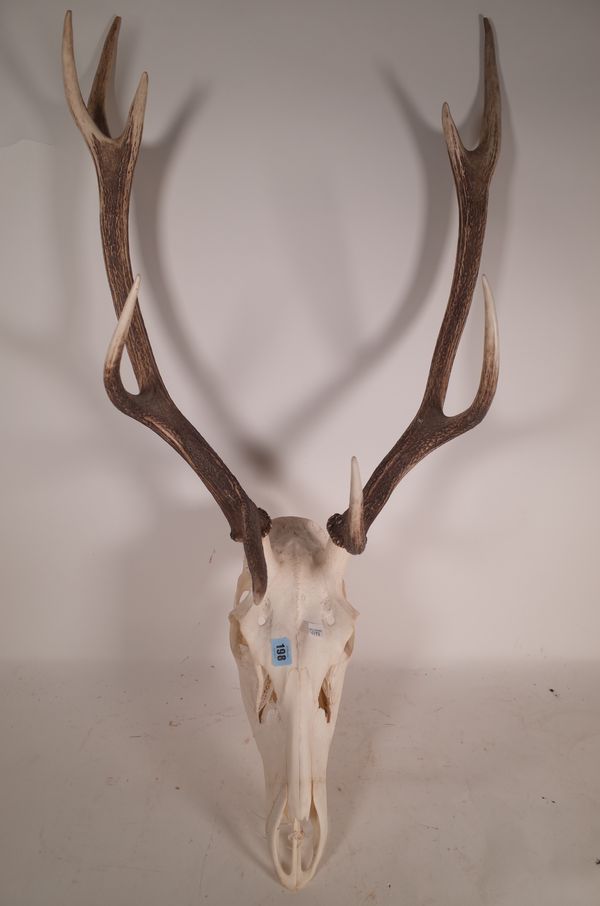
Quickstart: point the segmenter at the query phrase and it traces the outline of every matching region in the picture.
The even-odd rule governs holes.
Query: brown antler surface
[[[483,363],[479,387],[473,403],[464,411],[450,417],[442,411],[458,346],[471,305],[480,265],[486,222],[489,187],[500,147],[500,95],[493,34],[489,21],[484,19],[485,44],[484,57],[485,97],[480,142],[474,150],[468,150],[464,147],[447,105],[443,106],[442,118],[443,130],[454,178],[459,208],[459,233],[455,267],[449,299],[435,348],[423,400],[415,417],[400,439],[377,467],[364,488],[362,521],[351,506],[344,514],[334,514],[328,521],[328,531],[334,542],[354,554],[364,551],[367,531],[402,477],[431,451],[476,426],[488,412],[496,389],[498,376],[498,335],[493,298],[485,277],[483,283],[485,306],[485,330]]]
[[[134,283],[129,250],[129,207],[133,175],[141,140],[148,82],[146,72],[142,75],[129,112],[124,130],[118,137],[112,138],[108,127],[105,106],[106,87],[115,60],[120,18],[115,18],[105,41],[87,105],[82,100],[74,57],[71,11],[65,17],[62,50],[64,84],[68,105],[91,153],[97,173],[100,202],[100,228],[107,277],[119,323],[108,352],[105,367],[105,386],[111,400],[121,411],[148,426],[170,444],[189,464],[202,480],[215,499],[229,523],[232,538],[243,543],[252,579],[255,602],[260,600],[266,591],[267,575],[262,539],[270,530],[270,518],[264,510],[258,509],[214,450],[179,410],[170,397],[159,372],[137,301],[139,278]],[[120,376],[121,355],[126,343],[139,390],[138,395],[126,391]]]

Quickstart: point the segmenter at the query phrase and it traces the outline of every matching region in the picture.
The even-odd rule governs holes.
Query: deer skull
[[[264,543],[269,578],[266,593],[258,607],[253,604],[250,573],[246,564],[238,582],[234,609],[230,615],[230,645],[238,666],[243,700],[264,767],[267,803],[266,831],[277,875],[285,887],[298,890],[312,878],[322,854],[327,835],[326,775],[328,756],[337,717],[347,664],[354,646],[354,625],[357,613],[346,598],[343,575],[347,553],[334,545],[326,532],[312,521],[295,517],[276,518]],[[281,827],[288,825],[290,850],[282,855]]]
[[[356,461],[352,461],[350,501],[347,511],[329,517],[326,532],[309,520],[292,517],[272,519],[249,496],[212,447],[175,406],[160,375],[138,303],[139,277],[133,280],[128,239],[129,202],[134,171],[141,142],[148,80],[143,73],[122,133],[113,139],[106,120],[106,88],[115,57],[120,18],[116,17],[106,38],[87,105],[80,92],[74,57],[71,13],[66,14],[63,36],[63,72],[67,102],[95,162],[100,196],[100,225],[107,276],[118,320],[105,362],[104,381],[109,398],[120,410],[151,428],[183,457],[209,489],[230,525],[232,539],[244,544],[245,566],[239,581],[231,622],[231,647],[238,665],[244,704],[263,760],[267,795],[267,833],[277,874],[284,885],[295,890],[310,881],[321,857],[327,834],[326,769],[347,663],[353,648],[356,612],[346,599],[343,574],[347,553],[360,554],[365,548],[368,529],[403,476],[431,451],[476,426],[489,411],[498,379],[498,339],[493,297],[484,276],[485,325],[484,352],[480,383],[472,404],[460,414],[445,415],[443,408],[453,363],[473,298],[483,249],[489,187],[500,149],[500,96],[492,28],[485,18],[485,99],[480,143],[474,150],[465,149],[446,104],[443,108],[442,125],[458,198],[459,234],[452,288],[433,356],[423,399],[412,422],[373,472],[363,491]],[[139,388],[137,395],[126,390],[119,371],[125,344]],[[289,853],[281,854],[281,828],[289,824]]]

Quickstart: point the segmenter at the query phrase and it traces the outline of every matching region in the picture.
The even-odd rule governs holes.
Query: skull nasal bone
[[[305,668],[289,671],[285,689],[286,708],[289,718],[287,748],[287,765],[288,795],[287,810],[289,818],[295,818],[301,821],[309,818],[312,800],[312,779],[311,738],[312,724],[314,716],[314,704],[310,676]]]

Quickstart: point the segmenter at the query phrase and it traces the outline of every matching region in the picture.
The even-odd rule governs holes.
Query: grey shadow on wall
[[[194,383],[199,388],[223,427],[227,437],[242,459],[247,461],[257,471],[267,474],[276,472],[275,462],[268,449],[245,433],[233,414],[217,380],[201,360],[196,350],[191,346],[186,332],[177,318],[175,296],[166,274],[159,235],[160,213],[164,183],[175,151],[194,118],[208,100],[209,94],[208,88],[194,87],[165,130],[163,138],[151,144],[143,143],[136,168],[132,214],[136,222],[144,275],[156,298],[164,327]]]
[[[398,348],[429,297],[438,274],[443,252],[457,206],[453,179],[441,126],[441,102],[439,128],[432,128],[424,118],[399,80],[390,65],[380,65],[379,70],[381,80],[393,100],[403,125],[407,127],[416,145],[423,172],[423,182],[426,187],[426,209],[419,252],[408,288],[399,300],[391,317],[374,339],[365,344],[358,343],[347,363],[333,379],[279,426],[277,438],[279,448],[289,446],[359,381],[370,370],[379,366],[385,357]],[[503,91],[503,133],[501,153],[502,170],[495,174],[492,185],[493,227],[487,231],[484,252],[485,260],[491,262],[494,275],[498,274],[507,229],[509,198],[508,186],[514,167],[514,139]],[[480,27],[480,75],[476,94],[470,110],[459,130],[467,147],[478,142],[484,100],[484,32]],[[327,315],[329,321],[345,323],[347,299],[339,297],[329,300],[337,309],[335,316]],[[482,354],[482,342],[475,351],[480,363]],[[318,236],[320,244],[328,244],[330,237]],[[399,382],[403,379],[401,361],[399,367]],[[419,396],[414,402],[415,412],[420,402]],[[440,326],[444,309],[440,303]],[[449,273],[447,286],[450,291],[451,277]],[[322,311],[323,307],[313,306],[315,311]],[[482,303],[475,297],[473,305]],[[398,437],[405,426],[399,426]],[[435,340],[433,336],[431,348],[432,354]]]
[[[279,425],[276,435],[278,447],[288,448],[318,421],[373,368],[377,368],[392,350],[396,351],[427,300],[435,280],[451,220],[453,199],[451,173],[441,132],[429,126],[389,68],[381,70],[382,82],[392,96],[403,123],[408,129],[418,148],[418,156],[424,172],[423,179],[427,192],[426,211],[419,252],[408,288],[397,302],[393,314],[374,338],[366,343],[355,337],[353,351],[348,351],[346,363],[326,386],[322,388]],[[319,233],[319,223],[333,223],[331,213],[323,212],[316,222],[316,231],[307,232],[304,242],[316,251],[320,247],[339,247],[343,230],[338,227],[338,237]],[[327,300],[331,310],[326,315],[328,322],[345,324],[348,320],[348,298],[340,294]],[[329,329],[333,356],[339,347],[339,341]],[[311,307],[317,315],[324,311],[324,305]],[[319,195],[322,204],[328,195],[321,191]],[[311,267],[311,273],[319,273],[319,268]],[[309,261],[310,255],[304,254],[305,261]]]
[[[52,29],[32,28],[30,38],[40,41],[35,53],[46,62],[46,80],[36,79],[26,66],[27,57],[18,53],[18,40],[5,29],[0,30],[0,55],[3,77],[13,88],[25,117],[16,134],[3,136],[6,144],[26,141],[49,146],[62,152],[52,156],[47,208],[49,213],[48,243],[52,243],[55,272],[48,275],[48,284],[58,283],[60,287],[59,304],[52,313],[52,327],[49,318],[44,319],[45,328],[24,329],[12,323],[8,314],[1,325],[1,342],[62,386],[75,390],[76,403],[106,429],[76,437],[76,443],[66,441],[54,458],[52,469],[69,475],[80,464],[82,457],[99,458],[105,463],[113,451],[118,456],[118,449],[108,441],[114,420],[101,391],[102,360],[91,366],[83,351],[87,329],[87,288],[91,276],[85,272],[79,219],[81,186],[86,179],[95,182],[93,167],[72,119],[63,96],[60,52],[62,23],[60,19]],[[105,37],[101,35],[97,40],[92,63],[86,65],[79,61],[81,86],[90,85]],[[107,103],[114,121],[125,121],[117,115],[112,80]],[[148,471],[143,467],[138,470],[137,479],[144,479]],[[49,91],[51,84],[59,88],[60,100],[55,99],[56,91]],[[155,488],[152,476],[148,475],[147,488]],[[23,274],[19,274],[14,284],[23,283]],[[9,254],[6,259],[11,267],[12,259]]]
[[[567,408],[547,414],[528,413],[526,420],[510,420],[498,414],[502,391],[503,373],[510,368],[511,350],[503,341],[503,324],[524,300],[506,297],[504,293],[495,291],[500,337],[500,374],[497,398],[482,428],[445,446],[440,454],[433,457],[429,469],[429,478],[412,510],[402,512],[403,535],[408,546],[406,561],[408,568],[416,561],[410,554],[410,545],[427,530],[433,544],[443,539],[436,537],[437,519],[432,515],[442,512],[452,498],[454,483],[448,481],[448,475],[459,476],[470,471],[476,463],[492,459],[499,462],[502,450],[524,442],[529,437],[545,433],[552,434],[569,414]],[[491,185],[488,221],[482,259],[482,272],[488,275],[493,288],[499,285],[504,271],[505,252],[511,213],[511,188],[518,157],[510,100],[511,89],[505,90],[500,46],[498,60],[502,110],[502,131],[500,155]],[[483,68],[484,41],[482,28],[480,79],[476,98],[469,114],[458,127],[467,148],[477,144],[484,91]],[[482,337],[465,336],[459,345],[458,358],[468,362],[469,373],[476,374],[480,366],[482,353]],[[444,523],[444,545],[461,549],[477,540],[470,531],[468,537],[458,533],[450,537]],[[480,279],[473,300],[473,308],[483,305]],[[402,90],[394,85],[394,93],[399,98]]]
[[[163,502],[159,515],[127,550],[120,563],[119,587],[123,593],[115,604],[121,629],[123,688],[138,688],[136,698],[145,744],[141,757],[151,764],[153,773],[170,775],[193,807],[231,840],[237,852],[269,872],[268,848],[260,838],[263,830],[258,819],[258,833],[244,834],[239,825],[245,816],[260,815],[263,805],[260,760],[247,726],[234,659],[224,664],[222,656],[228,645],[228,600],[223,601],[222,575],[240,566],[240,548],[224,537],[222,518],[216,506],[188,510]],[[140,685],[139,677],[146,669],[160,669],[161,660],[164,664],[164,693],[157,699],[155,683]],[[232,749],[230,733],[223,739],[221,725],[232,720],[240,727],[239,749]],[[182,655],[176,660],[163,660],[156,650],[166,637]],[[222,545],[214,540],[223,536]]]
[[[386,354],[395,349],[416,318],[435,281],[452,216],[453,200],[452,178],[441,131],[430,127],[390,71],[382,71],[382,79],[393,98],[418,147],[427,189],[426,213],[419,255],[408,290],[398,302],[393,315],[374,340],[361,345],[359,337],[347,337],[347,361],[329,383],[303,402],[276,427],[271,438],[265,442],[246,436],[236,421],[215,379],[199,360],[175,314],[176,308],[161,259],[158,231],[161,192],[176,144],[200,106],[200,94],[193,95],[176,116],[174,122],[165,132],[165,138],[152,146],[143,145],[136,174],[134,214],[138,230],[143,269],[158,299],[164,325],[181,359],[198,388],[223,425],[239,456],[258,472],[271,479],[285,480],[284,454],[305,432],[310,430],[370,369],[378,366]],[[322,248],[342,249],[342,231],[332,207],[332,195],[320,184],[317,192],[305,187],[314,202],[310,230],[299,230],[290,211],[286,188],[281,192],[279,203],[293,258],[300,261],[303,272],[323,274]],[[349,274],[340,274],[335,280],[336,291],[323,300],[320,286],[308,287],[314,299],[306,302],[322,323],[323,332],[335,343],[331,323],[348,323],[348,295],[352,290]],[[331,256],[338,266],[343,267],[343,254]],[[307,180],[321,181],[318,173],[307,173]]]
[[[441,129],[430,127],[388,65],[380,68],[381,78],[416,143],[426,189],[426,208],[420,250],[408,289],[398,301],[393,314],[374,339],[362,344],[359,337],[350,337],[351,328],[346,328],[346,361],[330,381],[284,418],[266,441],[248,437],[237,422],[214,377],[199,360],[175,314],[176,309],[161,260],[157,229],[159,220],[161,188],[177,141],[200,105],[200,93],[194,93],[177,114],[166,138],[151,147],[144,144],[137,169],[135,214],[138,227],[143,264],[157,296],[165,326],[187,370],[224,427],[239,457],[262,475],[281,482],[285,479],[284,454],[305,432],[310,430],[368,371],[379,366],[386,355],[398,348],[429,296],[438,274],[440,262],[456,204],[452,176]],[[292,252],[304,274],[324,274],[322,247],[333,251],[328,264],[343,268],[342,240],[343,230],[336,220],[332,194],[321,184],[320,173],[307,173],[305,190],[314,208],[310,229],[297,229],[286,186],[280,194],[279,205]],[[334,291],[324,300],[321,285],[309,285],[307,304],[319,321],[322,334],[330,337],[333,355],[339,354],[340,338],[335,336],[330,325],[350,323],[348,304],[353,289],[347,272],[332,280]],[[497,262],[502,256],[509,195],[507,188],[498,190],[498,174],[493,185],[494,227],[486,244],[486,261]],[[473,107],[460,128],[467,142],[471,134],[476,142],[483,102],[483,66]],[[507,129],[505,113],[502,157],[505,182],[512,169],[512,130]],[[481,343],[473,355],[481,356]],[[444,310],[440,304],[440,322]],[[415,398],[415,410],[420,400]]]
[[[286,448],[320,418],[371,368],[376,368],[384,356],[397,347],[417,316],[433,285],[455,205],[452,178],[441,131],[428,125],[389,67],[383,67],[381,77],[418,147],[427,189],[426,213],[419,254],[408,290],[399,301],[393,316],[376,338],[353,354],[330,383],[291,414],[275,432],[275,439],[266,445],[247,438],[236,422],[218,385],[190,347],[176,314],[176,307],[161,258],[158,234],[162,188],[176,148],[194,116],[198,115],[207,97],[207,91],[194,87],[165,131],[165,138],[151,145],[144,143],[138,164],[134,210],[138,228],[143,268],[156,294],[166,329],[193,379],[225,427],[234,445],[233,456],[274,478],[282,475],[281,461]],[[292,241],[305,245],[299,254],[304,266],[310,272],[311,259],[320,253],[316,246],[341,247],[341,231],[327,206],[330,195],[322,193],[324,207],[316,210],[317,243],[296,231]],[[481,109],[483,85],[481,76],[478,95],[466,120],[461,126],[461,133],[477,135]],[[342,320],[347,299],[341,293],[330,300],[337,316],[326,313],[327,322]],[[136,480],[142,476],[156,502],[161,490],[152,486],[152,476],[139,469],[139,460],[134,456]],[[164,499],[157,506],[157,527],[163,524],[168,501]],[[504,233],[505,213],[493,232],[502,239]],[[349,275],[342,275],[336,286],[351,289]],[[136,426],[136,440],[142,445],[145,441]],[[506,118],[502,161],[506,159]],[[508,190],[499,195],[508,205]],[[312,305],[313,312],[323,311],[322,306]],[[458,460],[464,468],[464,455]],[[111,425],[113,431],[116,423],[113,417]]]

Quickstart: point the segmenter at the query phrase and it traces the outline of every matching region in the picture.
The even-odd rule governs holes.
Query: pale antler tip
[[[486,309],[490,308],[495,314],[495,303],[493,293],[489,282],[485,274],[482,274],[482,284]]]
[[[133,317],[138,297],[138,293],[141,280],[140,275],[137,275],[128,295],[120,315],[108,348],[105,360],[105,373],[111,373],[116,368],[118,369]]]
[[[499,368],[499,334],[496,307],[492,291],[486,276],[482,274],[482,281],[484,297],[485,311],[484,346],[484,360],[482,368],[482,381],[484,375],[491,403],[497,385]]]
[[[73,46],[73,37],[72,14],[72,10],[66,10],[63,26],[63,51],[65,48],[65,44],[70,50]]]
[[[98,127],[90,114],[81,94],[75,60],[71,10],[68,10],[65,15],[62,44],[62,63],[65,94],[70,111],[89,148],[90,146],[89,139],[93,134],[99,142],[106,141],[106,136]]]
[[[497,345],[497,335],[498,331],[496,309],[494,297],[488,280],[486,276],[482,274],[482,282],[485,306],[486,328],[495,339]]]
[[[104,49],[112,45],[112,54],[116,53],[116,46],[120,32],[122,21],[121,16],[115,15],[111,23],[105,42]]]
[[[448,103],[444,101],[442,108],[442,127],[445,139],[449,149],[462,147],[462,142]]]
[[[364,512],[363,489],[359,466],[357,458],[353,456],[351,460],[351,476],[348,515],[348,532],[351,548],[354,553],[361,552],[364,548],[366,541],[364,525]]]
[[[137,274],[132,285],[126,301],[124,307],[133,307],[137,299],[137,295],[141,281],[141,275]]]
[[[353,456],[351,459],[351,474],[350,497],[350,506],[358,504],[362,507],[362,501],[363,493],[361,476],[357,457]]]
[[[140,77],[137,88],[128,113],[128,124],[137,126],[140,131],[142,128],[148,92],[148,85],[149,81],[147,72],[143,72]]]

